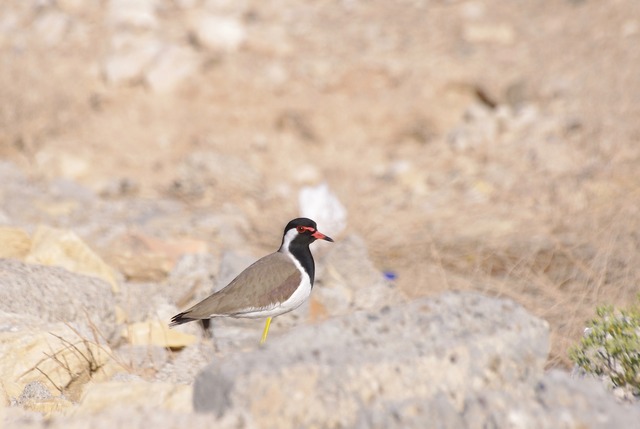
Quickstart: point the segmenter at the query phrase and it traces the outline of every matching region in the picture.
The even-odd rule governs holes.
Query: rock
[[[447,139],[450,145],[455,149],[459,151],[463,151],[473,147],[479,147],[498,140],[500,128],[500,122],[491,109],[480,103],[475,103],[468,106],[464,114],[464,122],[454,127],[448,132]]]
[[[87,2],[84,0],[55,0],[55,6],[59,9],[67,13],[79,14],[87,10]],[[95,6],[97,2],[93,2],[91,6]]]
[[[475,23],[473,24],[467,24],[463,30],[463,38],[470,43],[492,43],[506,45],[512,45],[516,39],[515,31],[511,25],[507,24],[483,24]]]
[[[206,14],[199,13],[194,15],[190,22],[190,28],[193,37],[200,46],[213,51],[232,52],[237,51],[246,38],[246,29],[243,23],[237,18],[220,16],[212,14]]]
[[[156,14],[156,10],[158,2],[157,0],[110,0],[108,7],[109,19],[111,24],[118,27],[129,27],[141,29],[152,29],[157,27],[158,22]]]
[[[96,414],[110,409],[119,407],[142,408],[146,407],[165,410],[186,412],[191,411],[191,386],[158,382],[132,381],[122,382],[113,381],[109,382],[92,383],[87,386],[81,399],[78,407],[73,414]]]
[[[109,83],[115,85],[119,85],[136,83],[142,80],[145,72],[151,63],[162,50],[162,44],[153,38],[141,36],[124,35],[115,36],[112,42],[113,47],[111,52],[103,62],[102,67],[105,80]]]
[[[585,429],[628,428],[635,427],[640,417],[640,409],[621,404],[607,391],[592,381],[573,379],[566,373],[556,370],[546,374],[536,383],[509,390],[489,389],[468,394],[461,409],[457,408],[450,399],[443,395],[439,395],[432,399],[426,398],[415,398],[402,402],[378,403],[371,404],[368,409],[360,414],[356,428],[382,427],[390,429],[408,429],[429,427],[430,422],[437,421],[439,428],[484,428],[488,427],[503,428],[550,428]]]
[[[435,427],[439,429],[463,429],[467,427],[462,416],[451,403],[445,394],[439,392],[431,399],[415,398],[397,402],[375,402],[371,404],[361,406],[354,429],[384,428],[389,429],[419,429]],[[436,427],[432,424],[437,421]]]
[[[344,314],[354,310],[377,310],[383,306],[397,304],[403,300],[402,296],[392,283],[385,280],[383,275],[373,264],[370,259],[363,239],[358,236],[350,235],[334,243],[321,265],[322,274],[318,287],[314,287],[312,299],[323,306],[328,315]]]
[[[106,251],[108,260],[131,281],[160,281],[166,279],[168,275],[182,256],[186,254],[197,254],[207,252],[207,243],[199,240],[187,238],[164,239],[152,236],[141,231],[127,231],[112,240]]]
[[[25,386],[23,391],[19,397],[15,399],[16,404],[26,410],[38,412],[47,416],[69,409],[73,404],[67,399],[61,396],[53,396],[47,386],[43,383],[39,381],[32,381]]]
[[[24,259],[29,253],[31,246],[31,240],[28,234],[23,229],[0,226],[0,242],[2,245],[0,248],[0,258]]]
[[[43,383],[36,381],[27,384],[19,398],[17,400],[18,403],[22,403],[28,400],[33,399],[49,399],[52,397],[51,393],[47,387]]]
[[[68,14],[52,9],[38,15],[33,24],[33,29],[38,36],[46,45],[51,47],[60,45],[64,40],[65,35],[67,34],[72,23]]]
[[[47,176],[51,178],[60,177],[71,179],[79,179],[85,177],[90,172],[91,168],[89,161],[79,154],[69,153],[63,151],[51,149],[45,147],[36,154],[35,161],[38,166],[42,171],[46,172]]]
[[[640,419],[640,409],[637,405],[621,404],[603,386],[598,380],[585,378],[585,379],[572,378],[566,373],[558,370],[554,370],[544,375],[535,386],[534,408],[539,405],[537,413],[532,420],[540,427],[559,427],[563,425],[572,428],[581,428],[585,427],[596,429],[634,427]]]
[[[115,300],[108,284],[96,278],[75,274],[61,268],[27,264],[14,260],[0,260],[0,277],[2,285],[0,289],[0,311],[15,313],[37,320],[52,322],[75,322],[94,326],[100,334],[106,338],[111,338],[115,332]]]
[[[362,407],[380,400],[402,401],[417,397],[431,398],[444,394],[459,410],[467,393],[532,383],[541,376],[549,348],[547,323],[531,316],[521,307],[510,301],[490,298],[474,293],[447,293],[435,299],[419,299],[407,304],[384,308],[377,312],[360,312],[330,320],[317,325],[299,327],[267,343],[266,347],[251,352],[234,354],[216,360],[199,374],[194,385],[193,407],[199,412],[212,412],[219,416],[244,408],[263,427],[349,427],[355,424]]]
[[[117,355],[119,360],[127,367],[132,368],[133,373],[145,375],[153,375],[166,364],[169,358],[169,353],[165,347],[145,345],[134,345],[124,344],[117,347]],[[124,374],[125,377],[129,377],[131,374]]]
[[[169,328],[166,322],[153,320],[149,321],[134,323],[123,328],[122,335],[131,345],[149,345],[160,346],[170,348],[181,348],[187,346],[196,342],[197,340],[195,336],[175,330]]]
[[[77,415],[65,416],[54,416],[45,419],[38,413],[18,413],[16,408],[9,409],[5,421],[6,427],[25,429],[110,429],[114,428],[141,429],[155,428],[172,429],[211,429],[211,417],[194,413],[166,411],[155,407],[136,408],[123,405],[118,405],[112,408],[105,409],[97,413],[81,413]],[[248,423],[243,413],[216,421],[216,429],[256,428],[255,424]]]
[[[178,166],[178,178],[176,182],[179,183],[181,192],[188,195],[198,195],[208,192],[214,192],[218,198],[222,198],[226,195],[230,196],[245,195],[259,195],[264,181],[262,175],[250,164],[243,158],[211,151],[197,151],[189,154]]]
[[[0,180],[5,184],[10,184],[16,187],[22,187],[28,185],[28,178],[24,171],[20,169],[17,165],[11,162],[4,160],[0,161]]]
[[[124,370],[113,358],[113,353],[102,337],[101,333],[89,326],[80,322],[70,323],[59,323],[44,322],[21,314],[0,312],[0,354],[4,357],[0,362],[0,377],[3,389],[8,397],[28,396],[30,389],[24,390],[29,383],[39,383],[45,386],[48,391],[63,394],[67,400],[77,400],[83,387],[89,380],[104,380],[116,373]],[[33,409],[45,411],[42,407],[52,411],[65,406],[65,401],[59,402],[55,398],[50,401],[32,401]],[[46,395],[39,399],[49,400]]]
[[[251,223],[245,209],[234,204],[226,203],[218,210],[212,211],[208,207],[203,210],[201,209],[195,212],[191,221],[192,228],[201,231],[209,231],[215,238],[216,248],[227,249],[237,248],[242,243],[246,242],[247,235],[251,233]]]
[[[250,265],[257,261],[258,258],[249,255],[243,254],[233,251],[225,251],[221,258],[219,271],[212,293],[221,289],[227,285],[236,277]]]
[[[211,288],[219,270],[220,262],[212,255],[208,253],[184,254],[178,261],[171,272],[168,281],[170,287],[169,291],[170,301],[175,303],[180,308],[184,308],[190,303],[204,298],[212,292]]]
[[[100,278],[110,284],[114,294],[120,290],[113,270],[72,231],[62,230],[40,225],[33,234],[31,250],[25,259],[28,263],[63,267],[72,272]]]
[[[0,223],[4,224],[8,224],[10,223],[10,219],[8,215],[1,209],[0,210]]]
[[[423,299],[377,312],[358,313],[318,325],[302,327],[267,343],[266,348],[219,358],[199,374],[194,385],[194,407],[198,411],[235,415],[246,409],[251,420],[261,422],[260,427],[292,427],[417,428],[432,427],[435,421],[439,428],[532,427],[601,428],[634,426],[640,417],[640,409],[623,406],[595,380],[574,379],[562,371],[543,372],[548,346],[548,329],[546,323],[531,316],[510,301],[489,298],[473,293],[447,293],[436,299]],[[304,407],[311,400],[315,407]]]
[[[178,88],[180,84],[187,81],[195,75],[198,70],[200,63],[199,56],[192,50],[186,47],[174,46],[170,46],[159,53],[157,58],[150,66],[146,73],[145,78],[147,83],[152,91],[158,93],[168,93]]]
[[[97,193],[102,197],[108,199],[112,198],[114,199],[119,197],[132,196],[136,195],[140,190],[139,182],[129,177],[120,177],[116,178],[109,178],[94,185]]]
[[[187,347],[178,354],[173,361],[162,367],[156,376],[157,380],[173,383],[187,383],[191,384],[200,370],[206,365],[213,353],[210,346],[204,343],[199,343]]]
[[[118,316],[122,322],[130,324],[149,320],[168,321],[170,317],[176,314],[178,309],[169,301],[169,291],[170,285],[159,283],[124,283],[122,291],[116,298],[117,302]]]
[[[54,199],[63,200],[69,200],[77,202],[84,207],[81,208],[86,211],[86,206],[93,205],[98,202],[96,195],[92,190],[75,181],[64,178],[57,178],[51,181],[48,191]]]
[[[187,9],[192,9],[196,7],[200,4],[200,0],[174,0],[174,4],[179,8],[189,10]]]
[[[624,37],[630,37],[636,34],[640,31],[640,23],[636,20],[626,20],[622,26],[621,31],[621,35]]]
[[[307,185],[316,183],[321,180],[322,175],[318,167],[312,164],[303,164],[299,165],[293,173],[293,179],[298,183]]]

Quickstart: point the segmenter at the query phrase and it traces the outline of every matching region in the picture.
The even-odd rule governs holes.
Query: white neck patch
[[[298,236],[298,232],[295,228],[291,228],[284,236],[284,239],[282,245],[279,250],[279,251],[288,255],[290,255],[289,248],[290,243]]]

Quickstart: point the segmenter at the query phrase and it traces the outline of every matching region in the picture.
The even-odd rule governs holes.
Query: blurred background
[[[580,337],[585,324],[600,303],[624,304],[640,291],[640,2],[632,0],[564,0],[535,2],[488,0],[363,1],[87,0],[4,0],[0,4],[0,155],[4,163],[21,171],[27,179],[59,189],[58,194],[34,193],[27,204],[3,189],[2,223],[33,229],[38,222],[75,231],[108,262],[114,230],[135,221],[85,209],[78,195],[90,195],[112,206],[161,200],[180,202],[187,210],[150,228],[149,234],[160,239],[199,239],[215,251],[230,248],[262,254],[278,246],[284,224],[300,213],[300,193],[306,187],[324,184],[347,211],[346,233],[361,236],[377,269],[388,272],[400,290],[410,297],[466,288],[513,299],[550,323],[553,337],[549,366],[568,364],[566,348]],[[139,209],[135,222],[156,216]]]

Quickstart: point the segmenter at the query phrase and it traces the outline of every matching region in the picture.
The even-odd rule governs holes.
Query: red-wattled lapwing
[[[310,296],[314,281],[315,266],[309,245],[318,239],[334,242],[331,238],[317,231],[315,222],[307,218],[298,218],[289,222],[285,228],[281,245],[277,251],[260,259],[248,267],[226,286],[184,312],[178,314],[172,318],[170,326],[178,325],[200,319],[207,328],[209,319],[217,317],[254,318],[267,317],[266,323],[260,343],[263,344],[266,340],[272,318],[296,309]]]

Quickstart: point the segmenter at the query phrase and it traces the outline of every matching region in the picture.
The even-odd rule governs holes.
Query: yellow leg
[[[268,333],[272,318],[273,317],[268,317],[266,321],[266,322],[260,343],[261,345],[265,343],[267,338]]]

